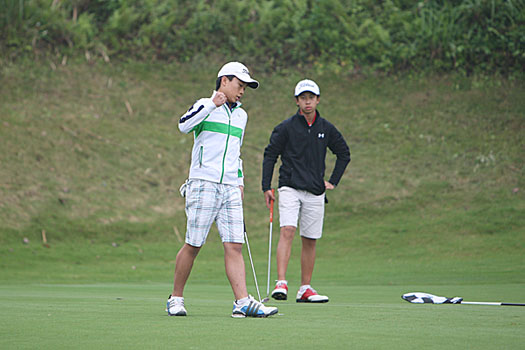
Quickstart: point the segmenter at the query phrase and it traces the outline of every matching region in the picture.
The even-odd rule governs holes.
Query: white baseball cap
[[[303,80],[298,83],[297,84],[295,88],[295,97],[299,96],[301,93],[306,92],[310,92],[318,96],[320,96],[320,91],[319,87],[315,82],[311,80],[307,79]]]
[[[246,66],[239,62],[229,62],[222,67],[218,73],[218,77],[226,76],[228,75],[232,75],[236,77],[243,82],[247,83],[249,87],[255,89],[259,86],[259,82],[251,78],[249,70]]]

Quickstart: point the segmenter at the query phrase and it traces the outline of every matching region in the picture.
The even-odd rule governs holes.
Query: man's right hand
[[[216,92],[212,99],[212,100],[217,107],[219,107],[224,104],[227,100],[227,99],[226,95],[222,92]]]
[[[268,190],[264,192],[264,195],[266,203],[267,208],[270,209],[271,205],[271,201],[275,201],[275,197],[273,193],[272,195],[272,190]]]

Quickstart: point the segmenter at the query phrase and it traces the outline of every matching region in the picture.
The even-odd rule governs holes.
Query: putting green
[[[272,301],[267,304],[279,306],[279,315],[266,319],[234,319],[230,317],[232,302],[231,291],[227,285],[189,284],[186,291],[186,305],[189,313],[188,317],[168,317],[164,310],[164,304],[170,289],[170,284],[140,284],[36,285],[26,284],[0,286],[0,304],[3,314],[0,321],[0,349],[112,348],[141,349],[147,348],[224,349],[245,346],[256,349],[273,347],[311,349],[340,349],[345,348],[368,349],[442,349],[446,348],[499,349],[518,349],[525,343],[525,308],[457,305],[412,305],[399,298],[403,292],[421,290],[439,293],[444,290],[456,290],[458,295],[501,296],[514,302],[523,296],[524,284],[451,286],[327,286],[321,291],[332,298],[328,304],[297,304],[293,299],[283,302]]]

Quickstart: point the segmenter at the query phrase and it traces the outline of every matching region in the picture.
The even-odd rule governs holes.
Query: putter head
[[[266,297],[262,299],[261,303],[265,303],[269,301],[269,299],[270,298]]]

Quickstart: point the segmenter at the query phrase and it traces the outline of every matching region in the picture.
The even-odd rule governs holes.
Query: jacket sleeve
[[[203,98],[196,101],[194,105],[179,119],[179,130],[184,133],[188,133],[192,131],[195,126],[199,124],[212,112],[217,108],[211,98]]]
[[[271,183],[275,164],[279,155],[281,155],[284,148],[286,144],[287,137],[287,133],[286,128],[284,122],[275,127],[270,137],[269,143],[265,149],[262,170],[262,188],[263,192],[271,189]]]
[[[328,147],[336,156],[336,162],[331,176],[329,182],[335,186],[337,186],[347,166],[351,159],[350,155],[350,151],[348,146],[345,140],[339,131],[332,124],[331,128],[330,137]]]

